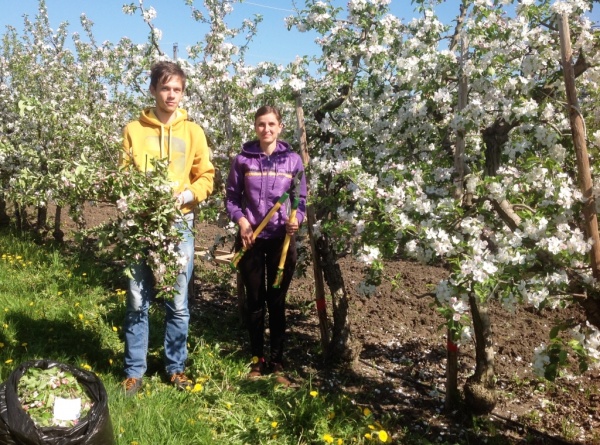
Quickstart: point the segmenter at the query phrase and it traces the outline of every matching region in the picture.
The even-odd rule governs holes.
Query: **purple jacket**
[[[290,199],[284,203],[273,216],[257,238],[273,238],[285,236],[285,223],[288,218],[292,202],[295,197],[292,187],[292,178],[299,171],[304,171],[302,160],[298,154],[291,151],[291,147],[287,142],[278,140],[276,148],[269,157],[262,152],[258,141],[246,142],[242,147],[241,153],[236,156],[231,166],[226,187],[226,209],[229,217],[236,225],[241,217],[245,216],[255,230],[271,209],[285,192],[290,192]],[[303,173],[300,184],[299,203],[296,215],[299,225],[303,222],[305,215],[307,190],[305,176]]]

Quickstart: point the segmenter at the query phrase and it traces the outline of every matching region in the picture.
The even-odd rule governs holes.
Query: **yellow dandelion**
[[[327,443],[332,443],[334,442],[334,438],[328,433],[323,436],[323,440]]]
[[[388,440],[388,435],[386,431],[382,430],[378,432],[379,440],[384,443],[386,443]]]
[[[132,441],[130,445],[139,445],[139,442],[137,441]]]
[[[113,359],[109,359],[108,361],[110,366],[111,365],[113,364]]]
[[[4,329],[8,328],[8,324],[4,323],[3,326],[3,328],[6,328]]]
[[[93,368],[88,364],[87,363],[83,365],[82,368],[89,371]]]
[[[83,275],[81,276],[86,277],[87,275],[87,273],[85,272],[81,274]]]
[[[5,362],[5,364],[9,364],[13,362],[13,359],[7,359]]]
[[[34,304],[34,302],[30,302],[29,305],[29,306],[33,306]]]
[[[260,417],[256,417],[255,420],[256,423],[260,422]]]
[[[112,328],[113,331],[117,332],[118,331],[118,327],[114,326]]]
[[[74,304],[74,307],[78,307],[80,304],[81,303],[77,302]]]
[[[366,439],[371,440],[372,438],[371,434],[370,433],[366,433],[364,436]]]
[[[368,417],[369,416],[372,414],[371,410],[368,408],[364,408],[363,412],[364,416]]]
[[[203,386],[199,383],[196,383],[193,388],[192,391],[193,392],[199,392],[203,390]]]
[[[343,440],[340,438],[338,438],[337,443],[337,445],[343,445]]]
[[[79,319],[82,320],[84,319],[84,315],[81,313],[79,313],[78,316]]]
[[[64,293],[62,291],[58,291],[57,294],[59,296],[60,296]]]
[[[257,364],[259,362],[259,358],[257,356],[253,356],[251,360],[252,365],[253,364]]]
[[[278,422],[274,421],[271,423],[271,427],[273,428],[277,428],[278,424]]]
[[[371,425],[368,425],[368,428],[371,430],[375,430],[375,426]]]
[[[230,410],[232,406],[233,405],[229,402],[228,402],[225,404],[227,409]]]
[[[318,395],[318,391],[313,390],[312,392],[311,390],[309,394],[313,397],[317,397]]]
[[[21,260],[23,258],[21,257],[23,256],[20,255],[16,256],[17,261],[18,260]]]

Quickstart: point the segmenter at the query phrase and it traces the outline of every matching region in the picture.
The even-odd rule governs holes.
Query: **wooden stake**
[[[313,227],[316,221],[313,206],[307,203],[306,208],[306,217],[312,256],[313,271],[315,283],[315,297],[321,336],[321,343],[323,351],[323,355],[327,358],[329,346],[329,331],[326,307],[324,279],[323,278],[323,272],[316,254],[317,251],[314,238]],[[297,125],[300,132],[301,154],[304,165],[308,165],[309,159],[303,109],[300,95],[296,94],[295,98],[296,104]]]
[[[563,71],[571,129],[577,161],[579,185],[584,199],[583,211],[585,219],[585,227],[587,236],[592,238],[593,242],[590,254],[590,259],[593,275],[596,280],[600,280],[600,241],[593,189],[593,184],[590,169],[585,137],[584,121],[579,108],[575,83],[575,78],[573,64],[573,59],[568,21],[568,16],[562,13],[559,17],[559,30]]]

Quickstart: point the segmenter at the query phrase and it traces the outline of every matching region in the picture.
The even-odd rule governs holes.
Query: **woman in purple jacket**
[[[229,218],[240,227],[235,249],[245,248],[246,252],[239,262],[238,267],[246,292],[248,315],[248,326],[252,358],[248,376],[252,378],[263,376],[266,372],[264,346],[265,305],[269,315],[270,345],[270,368],[281,384],[290,384],[283,374],[283,350],[286,325],[285,308],[285,297],[294,273],[297,258],[295,235],[305,216],[306,194],[306,184],[302,159],[297,153],[292,152],[291,147],[287,142],[277,139],[283,128],[280,112],[272,106],[264,106],[255,111],[254,128],[258,139],[243,144],[241,153],[237,155],[231,166],[226,188],[226,208]],[[273,287],[286,234],[291,236],[281,283],[278,287]],[[255,239],[253,233],[280,198],[286,192],[290,193],[290,200],[282,204]],[[295,220],[289,221],[290,203],[296,198],[300,198]],[[296,196],[292,181],[298,173],[302,171],[298,196]]]

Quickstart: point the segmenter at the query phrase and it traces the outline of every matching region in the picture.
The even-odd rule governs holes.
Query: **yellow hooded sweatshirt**
[[[137,169],[141,171],[146,171],[151,167],[150,160],[155,158],[164,159],[169,158],[168,176],[173,183],[174,196],[189,190],[194,195],[191,201],[185,200],[182,209],[182,213],[189,213],[197,203],[206,199],[213,189],[214,167],[210,160],[210,155],[205,135],[201,127],[195,123],[187,120],[187,112],[182,109],[177,109],[175,119],[168,125],[161,124],[151,108],[143,110],[138,120],[130,122],[124,129],[123,144],[123,155],[121,159],[121,167],[129,165],[133,162]]]

